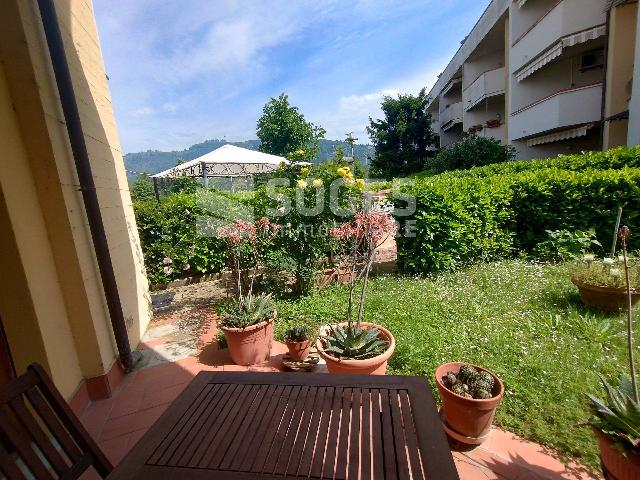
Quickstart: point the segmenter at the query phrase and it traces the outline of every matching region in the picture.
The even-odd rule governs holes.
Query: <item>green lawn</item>
[[[449,361],[467,361],[482,365],[496,372],[506,384],[506,395],[495,420],[497,424],[524,437],[551,447],[593,466],[598,465],[596,444],[589,429],[575,425],[586,416],[587,406],[583,392],[600,393],[597,373],[616,380],[627,363],[625,348],[625,325],[623,316],[608,317],[585,309],[581,304],[575,287],[569,282],[567,265],[542,265],[513,260],[477,265],[465,270],[431,278],[375,277],[370,284],[365,319],[389,328],[396,337],[397,348],[390,362],[391,373],[427,376],[433,384],[432,374],[437,365]],[[315,329],[324,322],[341,320],[344,315],[347,292],[345,287],[330,287],[315,295],[298,301],[278,301],[277,336],[281,339],[285,328],[302,318]]]

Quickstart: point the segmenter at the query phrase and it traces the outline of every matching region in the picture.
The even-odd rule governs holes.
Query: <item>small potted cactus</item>
[[[285,334],[285,341],[290,355],[293,360],[301,362],[307,358],[309,354],[311,343],[308,328],[303,325],[297,325],[288,329]]]
[[[442,364],[436,371],[436,382],[442,401],[442,409],[444,429],[451,438],[465,444],[476,445],[481,443],[487,438],[497,408],[501,402],[504,392],[504,386],[498,377],[487,369],[470,364],[458,362]]]

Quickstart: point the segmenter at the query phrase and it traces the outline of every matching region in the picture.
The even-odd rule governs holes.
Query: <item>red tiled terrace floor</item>
[[[81,418],[86,427],[112,462],[117,465],[198,372],[205,370],[246,370],[279,372],[281,355],[286,351],[285,346],[276,342],[272,359],[264,364],[250,367],[240,367],[232,363],[226,350],[218,350],[215,340],[216,334],[215,322],[210,318],[199,327],[195,355],[141,369],[126,376],[111,398],[94,402],[88,406]],[[453,453],[461,480],[499,479],[504,480],[581,479],[597,479],[581,465],[575,464],[566,465],[559,461],[555,453],[537,444],[529,442],[501,429],[494,428],[489,439],[482,445],[470,451]],[[145,340],[141,345],[142,349],[161,345],[170,346],[176,335]],[[177,320],[175,315],[160,315],[152,325],[156,327]]]

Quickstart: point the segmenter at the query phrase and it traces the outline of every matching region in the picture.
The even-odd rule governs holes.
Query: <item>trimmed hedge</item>
[[[590,169],[602,170],[617,169],[628,167],[640,168],[640,147],[619,147],[609,150],[588,152],[578,155],[560,155],[554,158],[531,160],[523,160],[487,165],[466,170],[458,170],[446,172],[439,175],[441,177],[445,175],[459,177],[469,178],[485,177],[495,175],[500,175],[547,168],[555,168],[573,171],[582,171]],[[428,172],[414,176],[417,180],[434,176]]]
[[[177,278],[201,274],[221,272],[226,263],[225,247],[222,239],[198,235],[197,224],[199,218],[206,218],[211,213],[206,207],[206,199],[198,198],[197,193],[173,193],[159,203],[154,200],[135,200],[133,204],[148,280],[153,284],[163,284]]]
[[[562,156],[554,159],[493,165],[463,172],[450,172],[417,180],[413,185],[403,189],[403,193],[416,196],[416,213],[409,217],[398,217],[402,227],[401,232],[413,231],[415,236],[398,236],[398,254],[400,266],[407,272],[427,273],[454,269],[480,259],[487,260],[519,254],[530,255],[537,244],[548,239],[547,230],[587,230],[594,227],[598,238],[603,245],[610,245],[617,210],[620,205],[625,209],[624,222],[636,233],[640,224],[640,166],[640,147],[615,149],[607,152],[595,152],[577,156]],[[404,202],[397,200],[398,206],[404,206]]]

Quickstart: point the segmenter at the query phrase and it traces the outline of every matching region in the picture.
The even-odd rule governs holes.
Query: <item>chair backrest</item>
[[[67,404],[42,367],[37,364],[31,364],[26,373],[0,388],[0,473],[12,480],[26,480],[33,477],[39,480],[70,479],[78,479],[91,465],[103,479],[112,471],[113,467]]]

